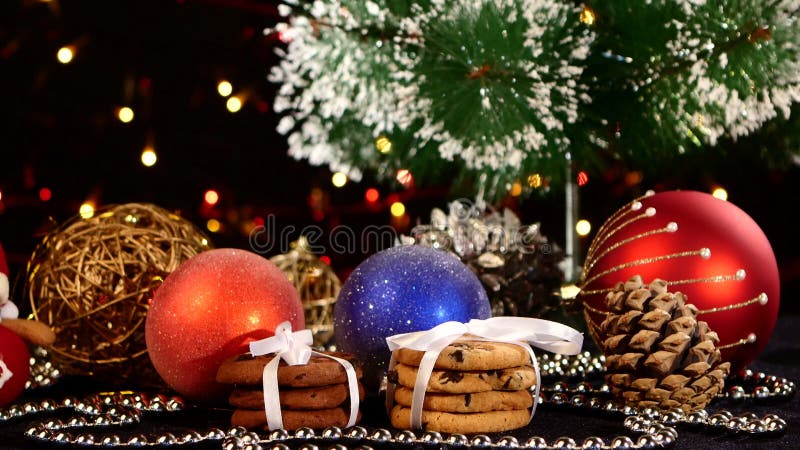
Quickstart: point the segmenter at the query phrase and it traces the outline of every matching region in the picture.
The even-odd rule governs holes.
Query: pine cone
[[[701,410],[724,388],[724,380],[730,369],[730,364],[722,361],[716,345],[719,341],[718,334],[710,330],[706,322],[696,320],[697,307],[686,303],[686,297],[680,292],[668,293],[666,281],[655,279],[648,286],[643,284],[641,277],[637,275],[625,283],[619,283],[605,298],[610,313],[600,326],[601,333],[606,337],[601,346],[606,358],[606,381],[614,395],[628,405],[641,408],[650,407],[665,410],[680,408],[687,412]]]
[[[486,290],[491,303],[493,316],[520,316],[541,318],[550,317],[561,309],[560,297],[555,295],[562,283],[564,275],[558,265],[563,258],[563,253],[557,245],[548,243],[547,238],[538,234],[528,245],[535,245],[537,250],[514,248],[501,253],[486,252],[462,257],[462,261],[469,266],[478,277]],[[547,247],[547,252],[539,250]]]

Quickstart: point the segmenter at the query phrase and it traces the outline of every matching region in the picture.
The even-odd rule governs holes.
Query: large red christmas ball
[[[751,217],[734,205],[705,193],[690,191],[671,191],[645,196],[623,207],[610,217],[596,235],[587,254],[579,298],[583,300],[589,329],[595,334],[605,308],[605,293],[618,282],[627,280],[635,274],[640,274],[646,283],[658,277],[669,282],[669,291],[681,291],[688,296],[688,301],[700,309],[700,318],[719,334],[723,358],[731,362],[734,369],[740,369],[753,360],[765,347],[777,320],[780,290],[777,264],[771,246],[763,232]]]
[[[26,381],[28,380],[30,373],[30,357],[27,346],[22,339],[13,332],[0,324],[0,408],[10,404],[21,395],[25,388]]]
[[[201,253],[189,259],[166,278],[155,294],[147,316],[145,328],[147,348],[155,369],[168,385],[187,398],[202,403],[224,403],[230,388],[215,382],[216,371],[225,359],[247,351],[249,342],[272,336],[277,325],[289,320],[295,330],[303,328],[305,323],[302,304],[298,294],[284,273],[268,260],[248,251],[233,249],[218,249]]]

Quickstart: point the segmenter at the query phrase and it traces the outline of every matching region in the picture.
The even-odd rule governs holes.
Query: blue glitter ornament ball
[[[395,334],[425,330],[447,321],[467,322],[471,319],[485,319],[491,317],[491,308],[486,292],[473,272],[452,254],[427,247],[413,245],[394,247],[375,254],[360,264],[351,274],[340,291],[334,310],[334,328],[336,343],[341,351],[352,353],[361,361],[365,372],[363,382],[368,389],[376,389],[391,356],[384,338]]]

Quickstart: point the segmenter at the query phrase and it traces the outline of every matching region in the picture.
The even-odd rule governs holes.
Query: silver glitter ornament
[[[490,298],[493,315],[543,317],[562,312],[560,298],[557,294],[565,276],[559,266],[564,257],[562,250],[551,243],[540,232],[540,224],[523,225],[517,216],[509,209],[498,211],[489,208],[481,202],[474,203],[464,199],[450,202],[447,214],[439,208],[432,210],[430,224],[415,226],[410,235],[400,239],[403,244],[415,244],[449,251],[455,254],[476,273]]]

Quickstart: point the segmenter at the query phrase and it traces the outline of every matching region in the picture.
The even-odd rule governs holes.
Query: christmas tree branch
[[[696,54],[697,59],[712,60],[724,53],[730,53],[744,45],[756,44],[760,40],[770,40],[772,31],[768,25],[748,27],[750,31],[739,30],[735,39],[722,42],[718,44],[715,43],[712,50],[702,50]],[[639,84],[640,87],[651,85],[663,78],[680,74],[689,69],[696,63],[696,60],[692,60],[684,58],[674,65],[666,68],[660,72],[656,72],[656,76],[651,76]]]

